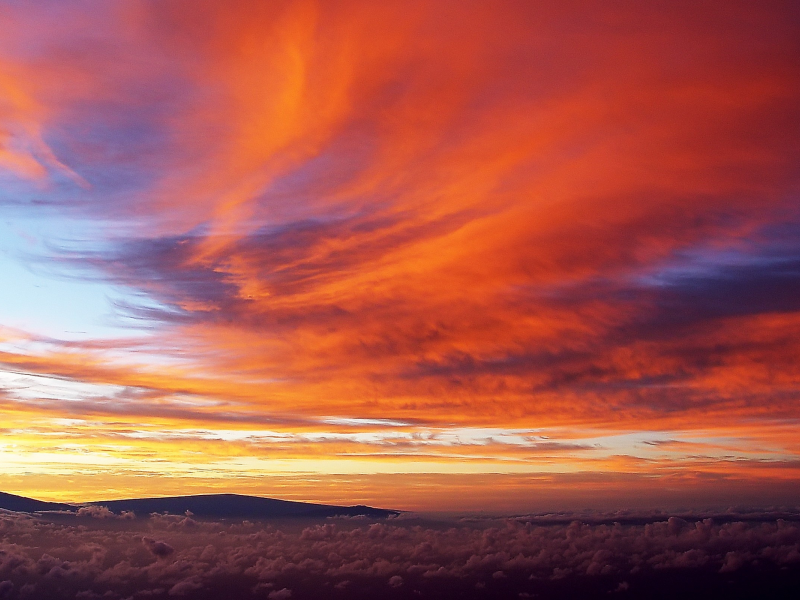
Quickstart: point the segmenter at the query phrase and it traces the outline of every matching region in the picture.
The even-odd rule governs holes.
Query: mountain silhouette
[[[39,501],[0,492],[0,508],[18,512],[77,511],[80,506],[103,506],[115,513],[132,510],[137,516],[146,516],[152,513],[165,513],[181,515],[189,513],[199,518],[268,519],[279,518],[323,518],[337,516],[383,518],[399,515],[399,511],[380,509],[362,505],[350,506],[341,506],[300,502],[234,494],[214,494],[117,500],[82,503],[75,505]]]
[[[16,512],[31,512],[54,511],[77,511],[76,507],[68,504],[40,501],[8,493],[0,492],[0,509],[10,510]]]
[[[341,506],[307,503],[233,494],[211,494],[175,497],[135,499],[94,502],[90,504],[106,507],[113,512],[132,511],[137,514],[163,513],[184,514],[188,511],[197,517],[220,518],[278,518],[297,517],[322,518],[336,516],[366,516],[376,518],[384,518],[399,514],[398,511],[379,509],[361,505],[353,506]]]

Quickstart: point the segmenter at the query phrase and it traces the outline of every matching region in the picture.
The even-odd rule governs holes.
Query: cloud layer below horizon
[[[46,597],[83,599],[202,598],[221,595],[277,600],[325,597],[336,598],[472,598],[651,597],[654,591],[670,597],[728,597],[731,592],[778,597],[796,587],[800,573],[800,528],[795,514],[726,513],[715,517],[642,513],[593,514],[593,521],[583,522],[580,514],[551,515],[545,518],[424,520],[413,514],[383,522],[337,519],[321,522],[203,522],[184,515],[116,515],[105,508],[93,507],[80,516],[42,517],[6,512],[0,514],[0,597],[9,599]]]

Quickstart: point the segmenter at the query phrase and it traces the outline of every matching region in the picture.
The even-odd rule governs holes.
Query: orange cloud
[[[98,435],[113,441],[156,427],[178,433],[133,444],[174,457],[207,448],[190,430],[271,428],[294,437],[264,446],[241,440],[227,450],[210,442],[216,460],[235,455],[312,460],[331,454],[377,464],[512,462],[543,469],[682,474],[698,466],[690,451],[709,449],[708,472],[753,474],[768,465],[743,467],[739,459],[792,465],[798,448],[789,432],[797,421],[800,225],[796,204],[800,81],[796,67],[797,25],[780,4],[666,7],[501,2],[487,7],[460,3],[288,2],[219,6],[218,2],[129,2],[86,16],[64,8],[58,21],[18,7],[6,16],[20,31],[0,51],[0,87],[9,99],[0,106],[0,163],[15,176],[50,181],[50,208],[98,225],[97,237],[56,247],[44,262],[73,276],[97,279],[131,292],[117,310],[154,331],[145,341],[29,342],[25,350],[4,348],[0,360],[8,369],[84,384],[71,403],[9,391],[2,409],[43,419],[26,444],[58,432],[57,415],[105,422]],[[422,449],[411,439],[391,441],[385,421],[408,435],[471,429],[558,431],[574,445],[432,444]],[[595,437],[674,431],[693,441],[656,456],[652,448],[593,447]],[[726,458],[713,438],[731,438],[734,459]],[[59,168],[87,186],[76,187],[50,173]],[[75,426],[82,443],[96,448],[87,426]],[[120,432],[107,422],[114,415],[126,421]],[[119,443],[112,456],[135,456]],[[356,432],[377,435],[372,441],[347,436]]]

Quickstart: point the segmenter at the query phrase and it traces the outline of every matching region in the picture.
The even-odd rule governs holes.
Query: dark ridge
[[[346,517],[363,516],[373,518],[385,518],[399,515],[400,511],[380,509],[362,505],[350,506],[339,506],[290,501],[233,494],[211,494],[204,495],[118,500],[86,503],[81,505],[90,506],[103,506],[116,513],[131,511],[140,517],[155,513],[166,513],[182,515],[188,512],[200,518],[265,519],[280,518],[323,518],[339,516]],[[63,511],[76,512],[79,506],[66,504],[40,501],[6,493],[0,492],[0,509],[18,512],[44,512]]]
[[[18,512],[66,511],[71,511],[73,512],[77,510],[75,506],[60,503],[46,502],[27,498],[8,493],[0,492],[0,509]]]
[[[398,515],[399,511],[379,509],[361,505],[353,506],[338,506],[307,503],[233,494],[214,494],[174,497],[119,500],[90,503],[93,505],[104,506],[113,512],[131,511],[140,516],[156,513],[185,514],[189,512],[194,516],[202,518],[267,519],[276,518],[322,518],[338,516],[384,518]]]

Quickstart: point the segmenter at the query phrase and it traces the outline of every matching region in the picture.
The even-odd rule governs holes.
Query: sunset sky
[[[294,499],[424,510],[530,510],[567,506],[783,504],[800,501],[800,8],[796,2],[343,1],[80,1],[0,2],[0,490],[45,499],[72,501],[222,491]]]

